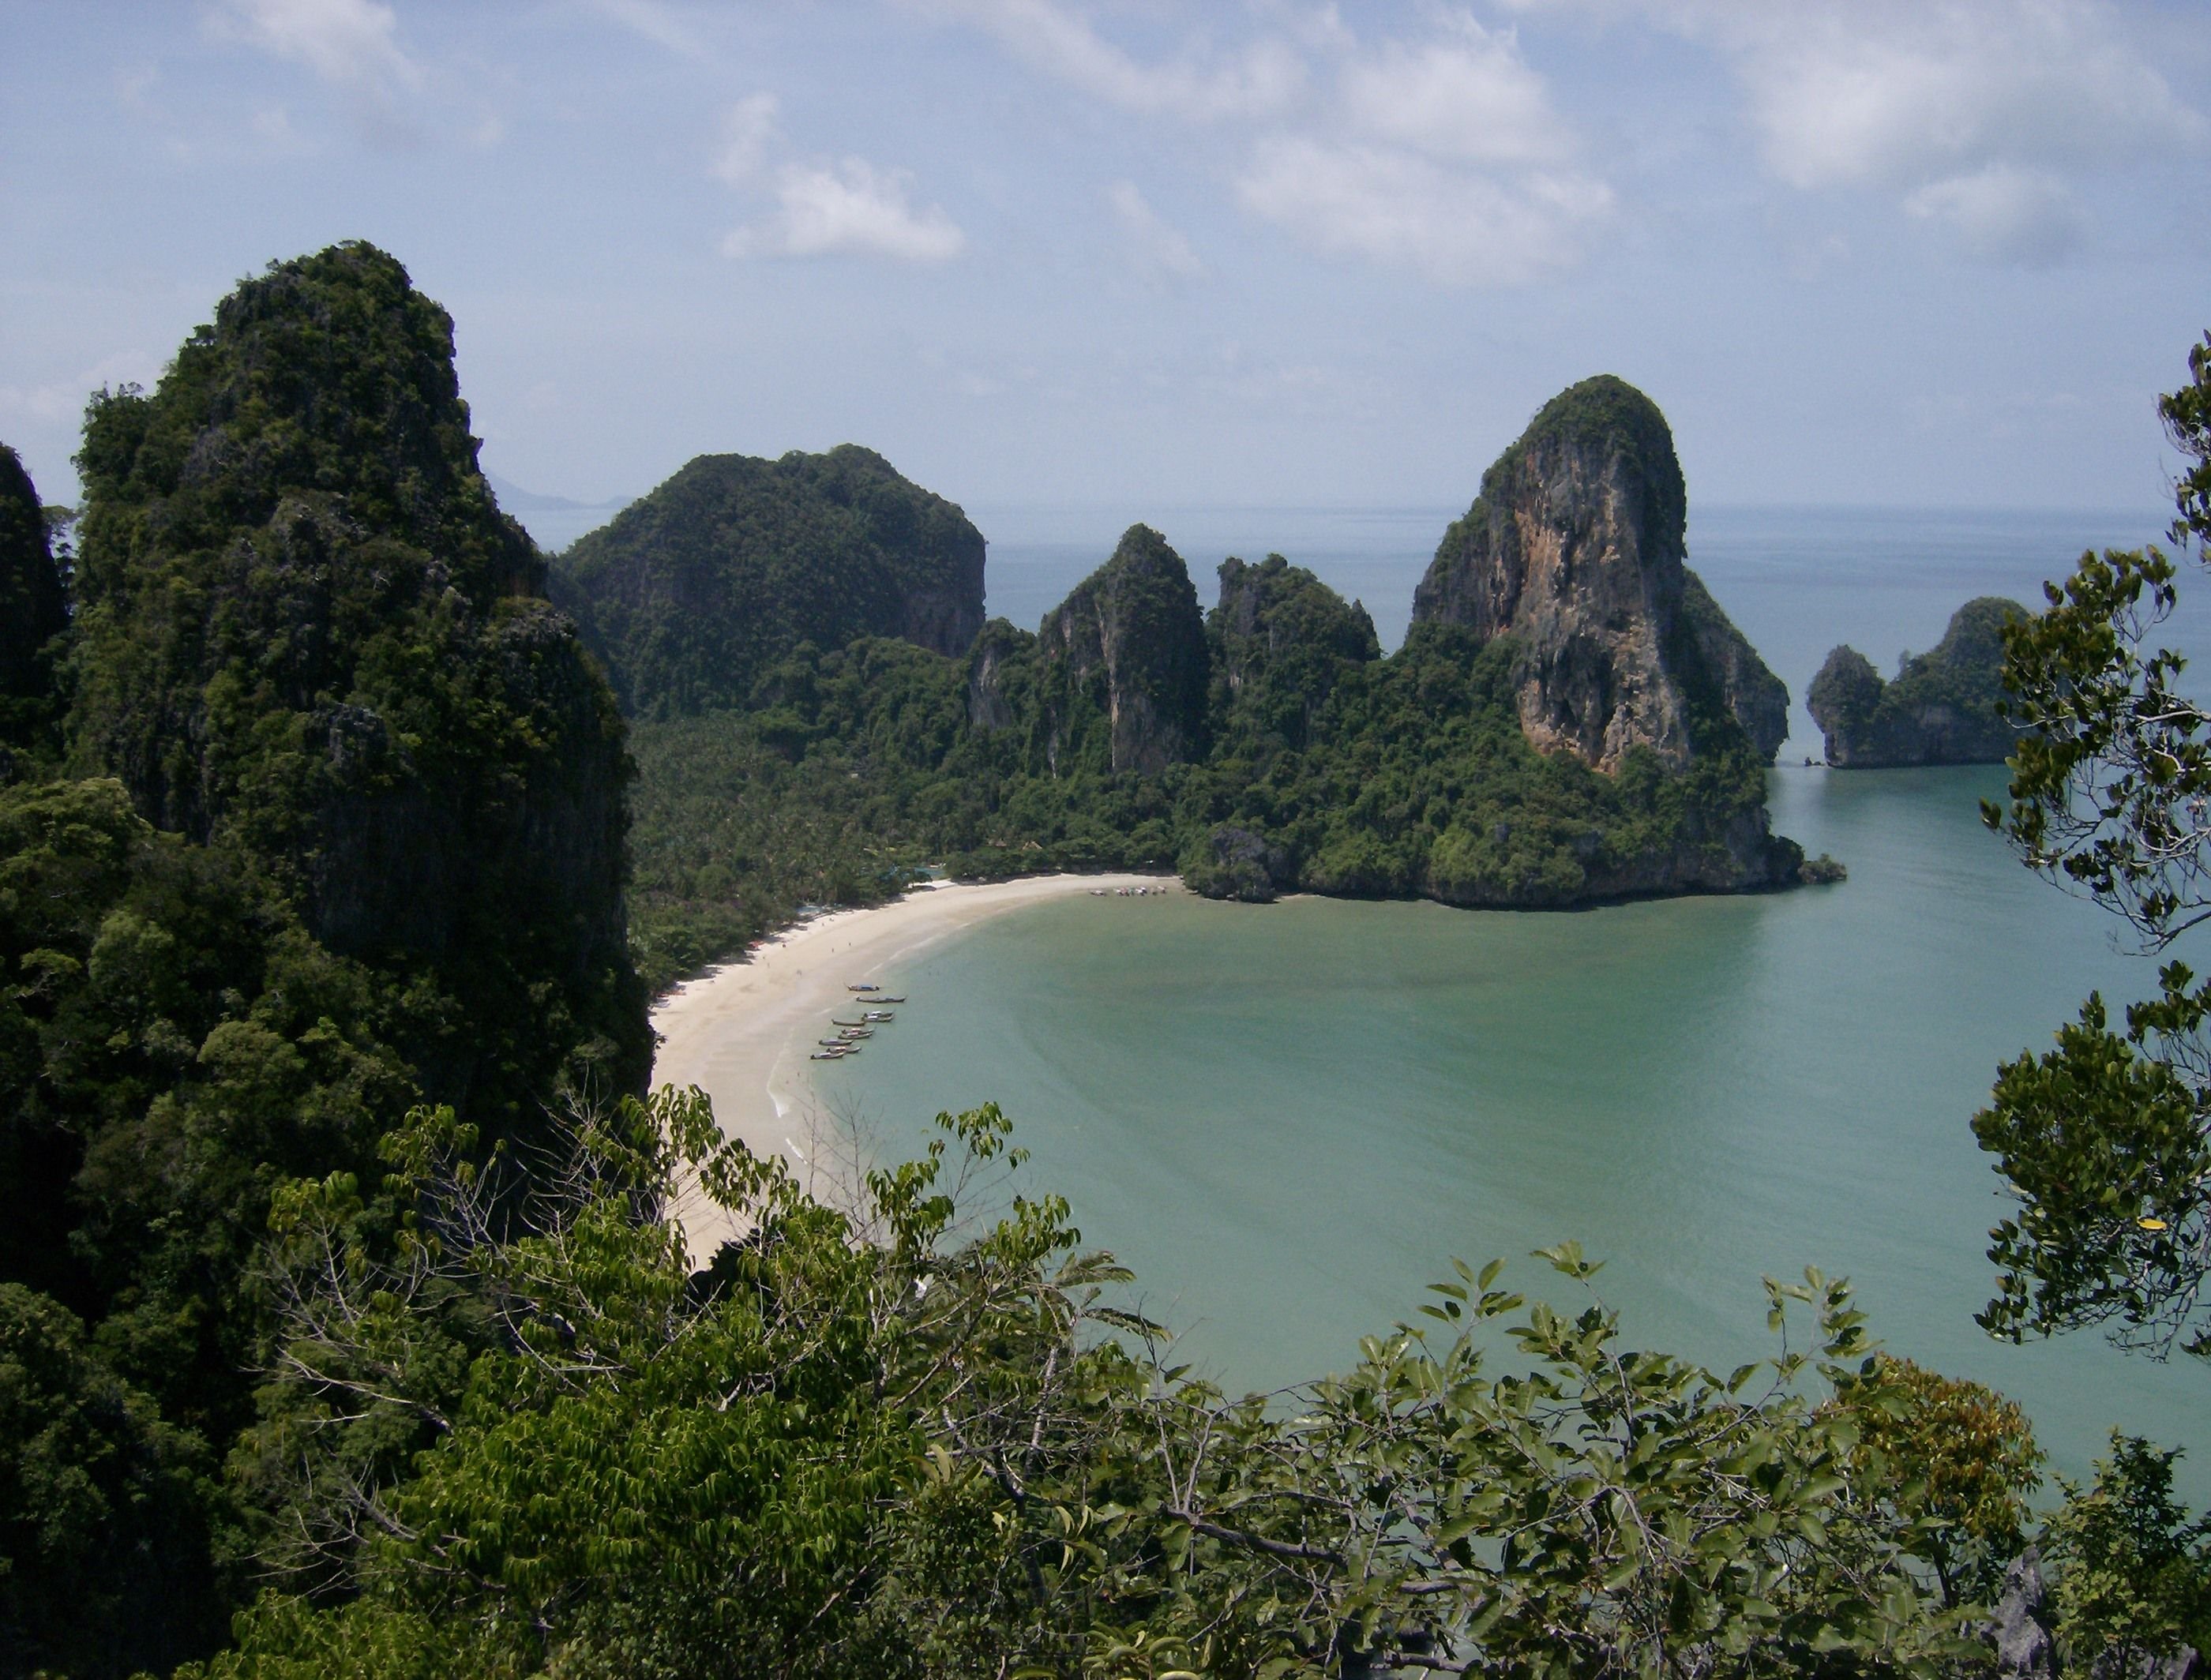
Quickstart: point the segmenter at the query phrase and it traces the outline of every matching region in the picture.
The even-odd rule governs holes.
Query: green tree
[[[2123,1031],[2113,1028],[2101,997],[2092,995],[2052,1050],[2007,1063],[1974,1129],[2017,1196],[2020,1210],[1992,1232],[1999,1291],[1980,1316],[1990,1332],[2014,1339],[2099,1323],[2119,1343],[2162,1357],[2176,1347],[2211,1358],[2211,988],[2178,959],[2160,969],[2158,995],[2127,1009]],[[2007,804],[1984,811],[2031,867],[2117,914],[2147,953],[2160,953],[2211,915],[2211,716],[2179,689],[2184,661],[2147,642],[2177,601],[2175,561],[2156,548],[2087,555],[2064,585],[2045,585],[2046,611],[2005,632],[2008,716],[2021,726]],[[2170,438],[2196,463],[2178,485],[2171,541],[2202,559],[2211,532],[2211,335],[2190,354],[2190,382],[2159,405]]]
[[[1773,1323],[1810,1308],[1816,1340],[1724,1376],[1622,1343],[1617,1316],[1593,1297],[1562,1314],[1499,1287],[1499,1267],[1456,1269],[1422,1322],[1365,1342],[1350,1372],[1277,1395],[1228,1396],[1169,1363],[1157,1328],[1112,1304],[1124,1271],[1079,1247],[1063,1203],[986,1186],[1020,1158],[995,1108],[939,1119],[942,1134],[920,1161],[870,1173],[842,1207],[801,1194],[778,1166],[719,1140],[702,1097],[670,1092],[576,1117],[560,1171],[542,1175],[523,1227],[484,1217],[496,1188],[450,1115],[421,1110],[385,1144],[393,1225],[352,1176],[294,1181],[279,1194],[273,1272],[284,1331],[254,1449],[294,1476],[283,1526],[313,1555],[239,1623],[240,1647],[189,1677],[468,1673],[691,1676],[1337,1675],[1374,1665],[1616,1675],[1924,1673],[1968,1651],[1909,1544],[1924,1524],[1866,1456],[1864,1418],[1910,1406],[1837,1283],[1771,1287]],[[746,1233],[694,1274],[677,1211],[715,1208]],[[1545,1257],[1579,1291],[1599,1270],[1570,1243]],[[972,1216],[979,1190],[1002,1214]]]
[[[2111,1458],[2096,1461],[2093,1485],[2087,1492],[2066,1483],[2067,1502],[2050,1522],[2044,1542],[2059,1568],[2054,1592],[2060,1632],[2069,1659],[2096,1673],[2135,1673],[2144,1658],[2163,1658],[2184,1645],[2211,1647],[2211,1519],[2191,1520],[2172,1496],[2173,1463],[2179,1454],[2112,1431]]]

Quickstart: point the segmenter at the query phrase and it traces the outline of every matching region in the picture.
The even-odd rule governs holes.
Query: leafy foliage
[[[1498,1288],[1496,1266],[1438,1286],[1430,1314],[1444,1340],[1407,1326],[1366,1342],[1348,1374],[1278,1397],[1229,1397],[1162,1363],[1155,1331],[1104,1293],[1127,1277],[1107,1256],[1079,1253],[1063,1202],[1021,1199],[978,1228],[960,1213],[982,1178],[1020,1160],[994,1108],[951,1118],[924,1160],[872,1173],[842,1213],[715,1134],[702,1099],[670,1092],[578,1120],[562,1172],[541,1177],[528,1230],[498,1236],[482,1214],[491,1194],[450,1116],[422,1111],[389,1143],[387,1195],[417,1216],[383,1238],[349,1175],[287,1187],[279,1219],[286,1352],[268,1415],[323,1466],[299,1479],[296,1532],[316,1535],[331,1571],[322,1595],[270,1594],[240,1625],[241,1648],[191,1676],[485,1674],[1330,1674],[1368,1663],[1599,1673],[1924,1672],[1961,1644],[1896,1538],[1910,1526],[1864,1464],[1860,1420],[1891,1388],[1841,1288],[1817,1277],[1772,1293],[1775,1326],[1792,1303],[1814,1310],[1819,1344],[1725,1377],[1620,1345],[1617,1317],[1596,1302],[1565,1315]],[[712,1204],[748,1233],[693,1277],[670,1207]],[[402,1412],[429,1442],[409,1459],[352,1447]],[[1598,1270],[1570,1244],[1545,1257],[1579,1288]],[[1489,1375],[1482,1345],[1511,1326],[1508,1372]]]
[[[2211,1266],[2211,990],[2176,960],[2160,968],[2159,995],[2128,1009],[2124,1033],[2111,1030],[2101,997],[2092,997],[2052,1050],[2007,1065],[1975,1129],[2020,1199],[2021,1212],[1992,1232],[2000,1291],[1981,1316],[1991,1331],[2016,1338],[2101,1321],[2123,1342],[2162,1356],[2175,1346],[2211,1358],[2211,1307],[2203,1296]],[[2046,610],[2004,631],[2008,716],[2020,726],[2007,804],[1983,810],[2031,867],[2089,897],[2123,919],[2144,952],[2160,952],[2211,913],[2205,818],[2211,793],[2211,718],[2178,690],[2185,662],[2168,650],[2144,653],[2145,640],[2176,602],[2175,563],[2156,549],[2086,555],[2064,585],[2045,585]],[[2200,346],[2190,355],[2191,384],[2160,403],[2172,438],[2198,462],[2179,487],[2174,541],[2201,542],[2211,529],[2203,510],[2211,474],[2211,352]]]
[[[2187,1645],[2211,1648],[2211,1519],[2190,1520],[2172,1497],[2172,1465],[2178,1454],[2113,1431],[2111,1457],[2096,1462],[2093,1483],[2086,1493],[2069,1483],[2067,1502],[2050,1523],[2046,1544],[2061,1564],[2055,1594],[2066,1655],[2086,1671],[2126,1673]]]
[[[1884,1484],[1899,1512],[1914,1520],[1904,1549],[1931,1566],[1946,1604],[1992,1603],[2000,1587],[2003,1568],[2024,1548],[2028,1521],[2025,1496],[2037,1486],[2044,1457],[2019,1406],[1983,1385],[1942,1376],[1911,1361],[1882,1353],[1875,1355],[1863,1389],[1845,1388],[1862,1434],[1853,1462],[1858,1472]]]

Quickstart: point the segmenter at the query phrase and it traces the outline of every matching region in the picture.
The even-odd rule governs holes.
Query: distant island
[[[2003,626],[2032,617],[2026,607],[2007,598],[1987,596],[1969,601],[1952,616],[1942,640],[1929,653],[1901,660],[1896,678],[1885,681],[1866,657],[1846,644],[1832,650],[1809,687],[1806,707],[1824,734],[1826,762],[1839,769],[2003,762],[2009,755],[2017,734],[1996,710],[2002,692]]]
[[[867,902],[895,891],[925,862],[974,879],[1072,867],[1172,869],[1208,896],[1263,901],[1287,891],[1433,898],[1465,906],[1556,907],[1633,896],[1766,888],[1801,879],[1802,850],[1769,831],[1763,775],[1785,732],[1789,695],[1685,562],[1686,490],[1668,424],[1646,396],[1608,375],[1555,396],[1488,469],[1469,511],[1448,529],[1417,592],[1405,646],[1384,658],[1366,609],[1280,556],[1224,561],[1213,609],[1202,609],[1186,563],[1158,531],[1142,524],[1033,632],[983,616],[984,539],[960,511],[854,445],[819,456],[702,456],[554,560],[550,593],[576,617],[630,716],[638,763],[633,914],[645,971],[659,982],[714,958],[808,901]]]

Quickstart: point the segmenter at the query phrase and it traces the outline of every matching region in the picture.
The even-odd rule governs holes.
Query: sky
[[[869,444],[917,481],[971,506],[1453,506],[1550,395],[1600,371],[1635,382],[1672,420],[1694,504],[2157,508],[2177,464],[2153,414],[2211,316],[2211,5],[2079,0],[1511,0],[1359,4],[1156,0],[0,0],[0,426],[51,501],[75,496],[70,456],[89,390],[157,378],[178,345],[237,281],[270,262],[356,238],[391,251],[455,319],[460,374],[491,472],[532,491],[593,503],[642,493],[694,455]]]

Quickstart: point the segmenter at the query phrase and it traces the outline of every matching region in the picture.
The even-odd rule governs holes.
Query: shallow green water
[[[1409,1315],[1451,1257],[1511,1256],[1521,1285],[1566,1288],[1526,1252],[1570,1236],[1608,1260],[1602,1292],[1625,1310],[1631,1339],[1727,1365],[1767,1351],[1760,1278],[1816,1266],[1851,1277],[1886,1345],[1947,1371],[1993,1383],[2026,1404],[2060,1469],[2080,1473],[2113,1423],[2193,1449],[2183,1469],[2197,1499],[2211,1495],[2211,1370],[2117,1355],[2091,1333],[2022,1349],[1991,1344],[1971,1321],[1990,1290],[1984,1233],[2003,1206],[1968,1124],[2001,1059],[2043,1044],[2093,986],[2129,999],[2153,985],[2149,964],[2112,948],[2111,920],[2029,877],[1977,820],[1976,799],[2001,789],[2000,771],[1781,771],[1773,777],[1776,827],[1849,863],[1847,885],[1772,896],[1679,900],[1566,914],[1467,913],[1433,905],[1306,901],[1249,908],[1190,898],[1063,900],[999,918],[884,976],[912,1000],[860,1061],[825,1072],[821,1093],[892,1146],[912,1142],[935,1111],[998,1100],[1033,1153],[1028,1181],[1069,1194],[1085,1236],[1136,1266],[1148,1308],[1186,1333],[1186,1354],[1236,1386],[1269,1387],[1348,1363],[1359,1338]]]

